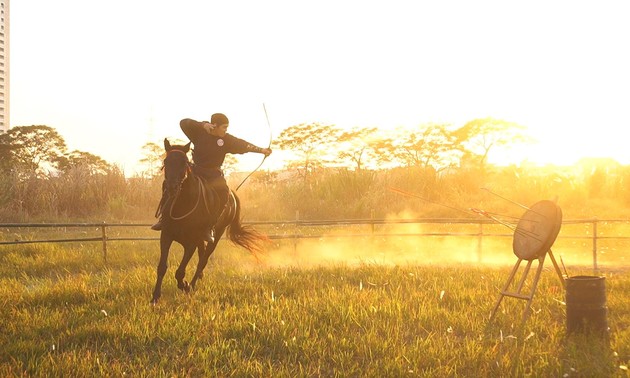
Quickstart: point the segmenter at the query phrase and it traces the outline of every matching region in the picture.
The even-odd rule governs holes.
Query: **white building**
[[[9,64],[9,28],[9,0],[0,0],[0,132],[6,132],[10,126],[10,119],[9,115],[10,105],[9,92],[10,86],[9,73],[10,69]]]

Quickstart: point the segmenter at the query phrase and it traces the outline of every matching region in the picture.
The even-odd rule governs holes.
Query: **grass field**
[[[550,263],[545,267],[534,301],[531,315],[525,324],[519,323],[526,302],[506,297],[494,322],[488,322],[490,312],[516,258],[508,252],[495,264],[474,262],[474,258],[457,258],[440,252],[440,242],[412,260],[402,252],[409,246],[397,245],[394,251],[367,253],[365,243],[348,241],[337,244],[316,240],[301,244],[273,246],[260,263],[242,250],[223,242],[206,270],[206,274],[196,291],[189,296],[178,291],[173,276],[181,254],[180,247],[173,247],[161,302],[156,306],[149,305],[158,257],[157,242],[121,242],[110,245],[107,264],[102,259],[99,243],[48,245],[0,246],[0,376],[144,376],[149,377],[196,376],[365,376],[376,377],[417,376],[490,376],[593,377],[626,376],[630,358],[630,269],[607,264],[601,272],[606,278],[609,339],[590,335],[566,335],[564,293]],[[593,274],[588,262],[568,266],[571,275]],[[192,275],[195,257],[188,269],[188,279]]]

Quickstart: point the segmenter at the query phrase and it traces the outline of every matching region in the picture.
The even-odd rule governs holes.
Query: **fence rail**
[[[300,220],[298,213],[295,220],[279,221],[266,221],[244,222],[244,224],[254,226],[287,227],[290,232],[281,234],[268,234],[269,238],[273,240],[287,239],[296,241],[300,239],[326,238],[331,235],[324,233],[301,233],[305,227],[343,227],[365,225],[370,226],[370,232],[364,233],[333,234],[335,238],[372,237],[477,237],[480,256],[483,237],[512,237],[514,232],[486,232],[484,225],[498,225],[495,221],[483,219],[435,218],[400,219],[378,219],[374,218],[364,219],[329,220]],[[103,223],[0,223],[0,246],[9,245],[51,243],[102,242],[103,258],[107,261],[107,247],[109,242],[124,241],[154,241],[159,240],[159,236],[152,237],[140,236],[110,236],[109,230],[116,228],[131,228],[150,227],[149,223]],[[588,226],[581,235],[566,235],[561,232],[558,239],[582,239],[591,240],[593,265],[594,271],[598,271],[598,242],[604,240],[630,240],[628,234],[606,235],[600,231],[600,225],[607,225],[620,224],[630,225],[630,219],[594,219],[568,220],[562,222],[563,226],[568,225]],[[4,230],[26,228],[84,228],[100,229],[100,235],[92,237],[40,239],[30,240],[9,240]],[[376,232],[376,226],[401,225],[408,224],[426,225],[430,224],[461,225],[476,226],[476,232]]]

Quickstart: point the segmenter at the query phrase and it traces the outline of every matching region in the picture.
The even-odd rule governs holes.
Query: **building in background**
[[[10,107],[9,90],[10,89],[9,60],[9,0],[0,0],[0,132],[7,132],[10,126]]]

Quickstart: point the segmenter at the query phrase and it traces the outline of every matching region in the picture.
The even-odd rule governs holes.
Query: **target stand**
[[[522,322],[525,323],[529,314],[531,305],[542,270],[546,256],[549,255],[563,287],[565,286],[565,277],[562,273],[550,248],[555,241],[560,230],[562,221],[562,211],[554,201],[544,200],[536,203],[527,210],[520,219],[514,231],[513,244],[513,251],[518,259],[501,291],[490,317],[490,321],[492,321],[502,301],[505,296],[528,301],[522,317]],[[534,260],[538,260],[537,269],[529,291],[524,293],[525,283]],[[514,291],[513,282],[521,263],[527,261],[520,279]]]

